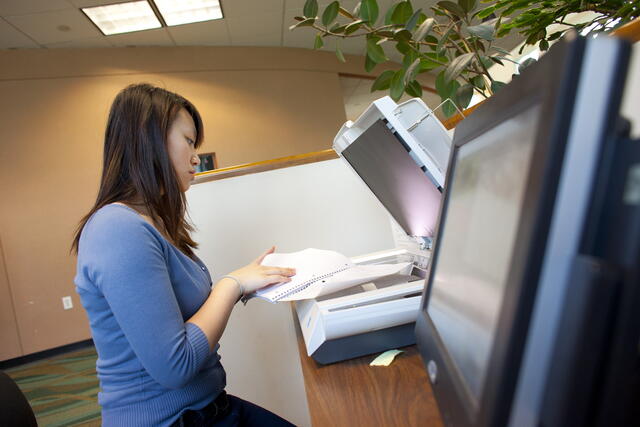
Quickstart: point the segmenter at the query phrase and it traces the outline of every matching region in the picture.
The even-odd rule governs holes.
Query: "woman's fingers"
[[[293,276],[296,274],[296,270],[291,268],[277,267],[265,267],[263,271],[265,274],[272,275]]]
[[[273,246],[265,252],[254,261],[257,265],[261,264],[265,257],[270,254],[275,252],[275,246]]]
[[[287,276],[274,275],[270,275],[272,276],[269,276],[269,285],[290,282],[291,278]]]

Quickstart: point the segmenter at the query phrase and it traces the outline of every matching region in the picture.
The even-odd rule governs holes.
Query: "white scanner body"
[[[430,253],[431,236],[418,236],[408,233],[405,218],[398,218],[398,212],[405,212],[412,206],[393,206],[405,202],[391,196],[380,200],[379,183],[368,182],[344,155],[346,150],[373,126],[385,126],[389,133],[385,136],[388,144],[396,144],[404,150],[395,150],[414,164],[424,173],[420,179],[442,192],[451,144],[451,136],[429,108],[420,99],[415,98],[398,105],[390,97],[386,96],[373,102],[355,122],[348,121],[342,127],[334,139],[333,147],[347,165],[362,181],[364,186],[374,194],[390,214],[396,248],[355,257],[351,260],[356,264],[411,262],[410,267],[402,273],[314,299],[297,301],[295,307],[308,355],[320,363],[326,364],[374,353],[415,343],[414,326],[422,295]],[[437,213],[439,209],[439,201],[430,200],[429,209]],[[398,165],[384,164],[382,168],[392,168]]]

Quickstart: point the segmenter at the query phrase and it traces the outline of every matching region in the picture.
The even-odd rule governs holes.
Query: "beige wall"
[[[331,53],[297,49],[256,48],[142,48],[138,49],[39,50],[0,51],[0,86],[0,237],[4,250],[6,276],[0,267],[0,337],[3,341],[0,360],[89,338],[87,321],[74,290],[75,259],[67,252],[78,219],[90,208],[96,194],[101,165],[102,136],[110,103],[117,92],[127,84],[143,81],[154,83],[180,93],[193,101],[202,113],[205,124],[205,142],[202,150],[217,152],[220,167],[319,150],[331,147],[333,137],[345,118],[338,72],[356,73],[362,71],[362,58],[351,57],[346,65],[339,63]],[[62,310],[61,296],[71,295],[75,304],[72,310]],[[12,321],[12,304],[16,322]]]

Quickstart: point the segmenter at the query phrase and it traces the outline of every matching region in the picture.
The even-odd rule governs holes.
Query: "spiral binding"
[[[347,270],[353,266],[347,264],[345,267],[334,271],[311,279],[298,285],[297,287],[283,291],[277,294],[273,297],[273,301],[278,301],[281,299],[302,291],[317,282],[325,279],[343,271]]]

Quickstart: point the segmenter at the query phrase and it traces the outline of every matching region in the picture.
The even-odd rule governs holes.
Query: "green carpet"
[[[4,372],[14,379],[27,398],[35,413],[39,426],[100,426],[101,417],[97,397],[99,386],[95,368],[97,355],[93,346],[86,349],[79,350],[9,369]]]

